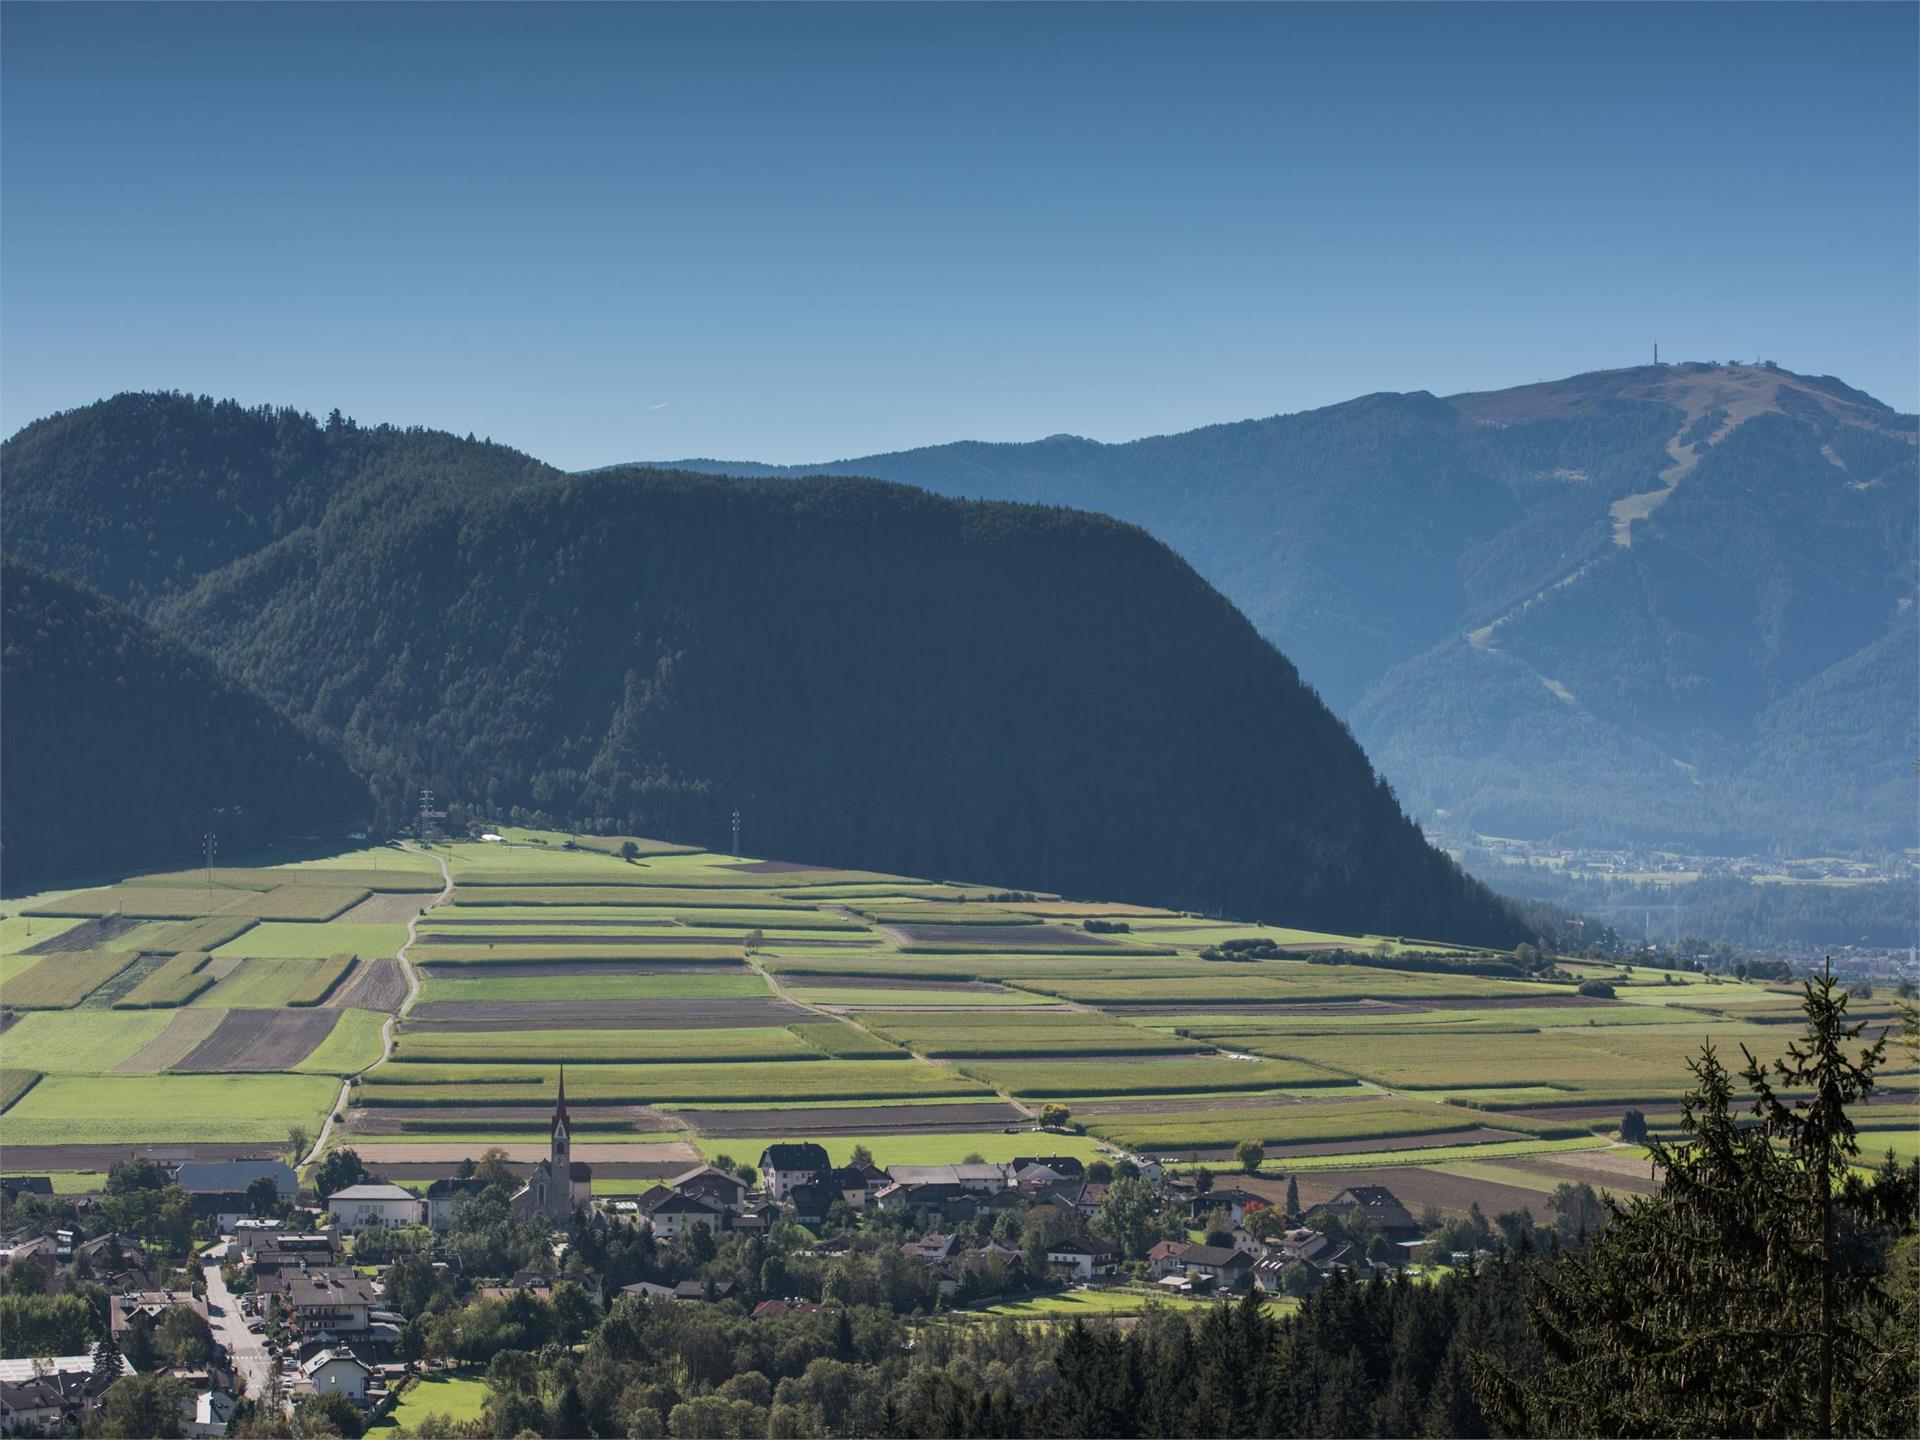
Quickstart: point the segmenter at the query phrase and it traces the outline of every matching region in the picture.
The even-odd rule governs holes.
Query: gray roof
[[[175,1179],[180,1188],[192,1194],[244,1193],[253,1181],[263,1177],[272,1179],[279,1194],[289,1197],[297,1192],[298,1182],[293,1169],[281,1160],[256,1160],[194,1161],[181,1163]]]

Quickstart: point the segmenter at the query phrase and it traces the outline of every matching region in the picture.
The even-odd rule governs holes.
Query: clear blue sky
[[[1115,440],[1325,404],[1374,390],[1485,388],[1643,361],[1656,337],[1666,358],[1773,358],[1915,408],[1920,214],[1915,6],[904,7],[120,6],[9,4],[0,15],[0,427],[128,388],[173,388],[487,435],[568,467],[683,455],[813,461],[965,437],[1018,440],[1063,431]]]

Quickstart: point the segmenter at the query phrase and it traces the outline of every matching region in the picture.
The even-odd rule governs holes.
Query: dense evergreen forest
[[[1577,845],[1668,842],[1725,853],[1878,851],[1916,844],[1910,770],[1920,667],[1916,606],[1915,422],[1836,380],[1762,366],[1695,364],[1622,369],[1478,395],[1380,394],[1321,409],[1110,445],[1067,435],[1020,445],[965,442],[809,466],[777,467],[706,460],[679,463],[715,473],[876,475],[954,495],[1080,505],[1138,523],[1179,550],[1289,656],[1358,736],[1418,819],[1441,832],[1550,838]],[[1658,491],[1672,474],[1675,488],[1629,527],[1612,507]]]
[[[372,785],[384,820],[397,824],[419,785],[495,814],[722,845],[738,809],[748,850],[830,863],[1119,897],[1316,927],[1511,944],[1528,933],[1510,909],[1425,842],[1352,739],[1282,655],[1170,550],[1130,525],[1062,508],[956,501],[870,480],[740,481],[634,469],[573,478],[489,444],[174,396],[126,396],[33,425],[7,443],[10,544],[132,602],[340,748]]]
[[[0,691],[4,691],[5,725],[0,727],[0,844],[8,887],[192,857],[209,827],[232,852],[266,839],[313,831],[339,832],[371,817],[371,796],[335,748],[311,736],[203,655],[86,587],[8,557],[0,566]]]

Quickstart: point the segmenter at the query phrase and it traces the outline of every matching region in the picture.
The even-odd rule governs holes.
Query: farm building
[[[816,1142],[776,1144],[765,1148],[759,1160],[762,1187],[768,1197],[775,1201],[785,1201],[794,1186],[814,1184],[820,1175],[831,1170],[830,1160],[825,1149]]]

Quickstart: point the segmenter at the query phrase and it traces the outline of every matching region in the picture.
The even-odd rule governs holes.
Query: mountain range
[[[872,479],[733,479],[640,468],[571,476],[504,447],[449,436],[157,392],[124,395],[31,424],[6,442],[8,571],[39,590],[38,565],[98,594],[90,603],[214,707],[271,705],[289,741],[250,747],[267,766],[336,751],[368,787],[381,825],[404,824],[423,785],[479,814],[726,845],[737,812],[747,850],[831,864],[1139,900],[1309,927],[1510,945],[1532,933],[1515,912],[1425,841],[1348,732],[1281,653],[1176,553],[1132,524],[1061,506],[955,500]],[[72,774],[125,746],[153,773],[197,741],[115,699],[117,647],[75,639],[100,681],[80,699],[95,722],[38,764]],[[108,810],[59,809],[7,830],[9,859],[46,844],[68,849],[172,791],[136,773]],[[18,666],[11,634],[6,652],[9,714],[38,671]],[[213,777],[196,776],[195,806],[244,802]],[[323,792],[286,823],[311,824],[338,808]],[[28,783],[27,762],[8,750],[5,788]]]
[[[1235,603],[1348,723],[1412,813],[1435,833],[1592,845],[1670,845],[1729,853],[1885,852],[1917,844],[1911,775],[1920,687],[1920,617],[1916,616],[1915,420],[1832,378],[1798,375],[1770,363],[1684,363],[1599,372],[1495,392],[1376,394],[1331,407],[1111,445],[1064,434],[1020,445],[965,442],[790,468],[700,458],[670,462],[677,469],[750,476],[867,475],[943,493],[1099,510],[1138,524],[1169,544]]]

